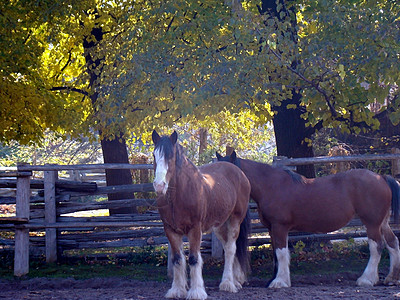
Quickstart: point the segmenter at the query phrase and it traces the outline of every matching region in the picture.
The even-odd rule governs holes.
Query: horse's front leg
[[[182,235],[176,233],[169,228],[165,227],[165,232],[170,244],[172,256],[173,270],[173,280],[171,288],[168,291],[165,296],[167,298],[185,298],[187,295],[187,283],[186,260],[183,251]]]
[[[202,235],[201,229],[199,225],[189,231],[188,235],[189,243],[189,261],[190,273],[191,281],[190,288],[187,295],[187,299],[198,299],[202,300],[207,298],[207,294],[205,290],[204,283],[202,275],[202,270],[203,262],[200,251],[200,247]]]
[[[276,276],[268,286],[270,288],[276,288],[289,287],[291,286],[290,273],[289,264],[290,266],[290,253],[288,247],[288,231],[285,227],[278,225],[272,225],[270,233],[271,237],[274,254],[274,258],[276,259],[275,265],[276,271]]]

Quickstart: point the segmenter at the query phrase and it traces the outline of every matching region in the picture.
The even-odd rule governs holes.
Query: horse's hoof
[[[235,287],[239,290],[243,289],[242,288],[242,283],[238,282],[240,281],[235,280],[234,283]]]
[[[190,288],[187,294],[186,299],[191,299],[202,300],[207,299],[207,294],[204,288]]]
[[[273,280],[269,285],[268,288],[286,288],[291,286],[291,284],[283,281],[282,280],[278,280],[277,279]]]
[[[171,299],[182,299],[186,298],[187,294],[187,293],[186,289],[182,289],[176,288],[172,287],[174,288],[170,288],[166,294],[165,297]]]
[[[373,286],[380,280],[378,279],[369,279],[365,277],[361,276],[363,277],[358,278],[357,282],[356,282],[358,286],[369,287]]]
[[[391,277],[387,277],[384,281],[384,285],[391,286],[399,286],[400,284],[400,280],[397,280]]]
[[[234,271],[234,281],[236,281],[240,283],[242,285],[247,281],[247,277],[245,273],[243,272],[241,267],[240,266],[235,268],[237,269],[235,270]]]
[[[219,288],[222,292],[223,291],[234,293],[236,293],[240,290],[239,289],[232,281],[225,280],[220,283]]]

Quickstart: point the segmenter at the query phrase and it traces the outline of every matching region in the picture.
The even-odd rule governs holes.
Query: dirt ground
[[[166,292],[170,286],[170,282],[139,281],[122,278],[97,278],[84,280],[35,278],[24,280],[0,280],[0,299],[11,299],[15,300],[26,299],[38,299],[42,300],[53,299],[94,299],[98,300],[107,299],[123,300],[134,299],[163,299]],[[226,299],[233,300],[256,299],[369,299],[400,299],[400,287],[380,285],[368,288],[355,286],[355,282],[358,275],[351,272],[331,275],[300,275],[292,276],[292,288],[270,289],[265,288],[266,282],[255,278],[250,278],[249,284],[236,294],[232,294],[218,291],[218,281],[206,281],[206,288],[209,299]]]

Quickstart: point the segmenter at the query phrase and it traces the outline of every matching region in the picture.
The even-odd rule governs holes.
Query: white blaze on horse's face
[[[168,169],[168,165],[165,159],[164,153],[158,149],[157,148],[154,152],[154,157],[156,165],[155,176],[155,178],[153,184],[154,188],[157,193],[161,193],[165,195],[167,191],[168,187],[167,175]]]

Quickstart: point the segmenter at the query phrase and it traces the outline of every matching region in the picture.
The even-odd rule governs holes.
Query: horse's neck
[[[259,176],[260,172],[264,175],[269,175],[273,176],[277,171],[277,169],[267,164],[245,159],[240,159],[240,167],[247,176],[248,177],[253,177]]]
[[[181,195],[185,198],[185,201],[187,201],[187,194],[184,192],[188,189],[189,185],[191,187],[195,186],[192,184],[187,184],[189,179],[190,180],[197,180],[197,179],[202,177],[201,173],[197,167],[188,159],[184,157],[183,156],[181,166],[177,166],[176,170],[175,175],[173,178],[171,187],[176,191],[178,196]]]
[[[269,189],[268,186],[269,184],[273,184],[273,178],[279,171],[275,168],[267,164],[257,162],[245,159],[240,159],[240,167],[246,176],[249,180],[251,185],[251,196],[256,202],[267,193]],[[271,178],[271,180],[268,179]]]

